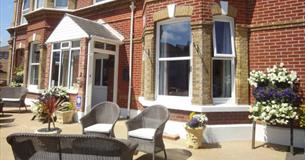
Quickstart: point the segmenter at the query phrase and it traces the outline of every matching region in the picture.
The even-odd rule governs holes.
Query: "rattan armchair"
[[[155,153],[162,151],[164,151],[165,160],[166,158],[167,160],[167,156],[164,143],[163,140],[163,133],[165,125],[169,118],[169,113],[168,109],[163,106],[159,105],[155,105],[147,108],[142,112],[134,118],[127,121],[126,123],[128,131],[128,140],[136,141],[139,145],[137,149],[137,150],[152,154],[153,158],[153,160],[155,159]]]
[[[109,137],[115,137],[113,129],[115,124],[119,118],[120,113],[120,109],[118,105],[114,103],[110,102],[103,102],[94,106],[92,110],[87,114],[83,117],[80,120],[83,130],[83,134],[105,135]]]
[[[123,141],[111,138],[107,138],[97,137],[90,135],[66,135],[62,134],[52,135],[39,134],[27,133],[17,133],[7,136],[7,142],[11,145],[15,159],[16,160],[95,160],[99,159],[106,160],[132,160],[133,154],[138,144],[128,141]]]

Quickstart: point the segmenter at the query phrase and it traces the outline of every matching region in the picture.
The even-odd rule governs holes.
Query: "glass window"
[[[25,14],[29,13],[30,1],[31,0],[23,0],[22,12],[21,21],[20,19],[20,24],[26,24],[27,22],[24,16]]]
[[[67,8],[68,4],[68,0],[55,0],[55,8]]]
[[[80,41],[72,41],[72,48],[80,47]]]
[[[101,69],[102,61],[101,60],[103,59],[96,59],[95,64],[95,86],[100,86],[101,84]]]
[[[44,2],[44,0],[35,0],[35,9],[43,8]]]
[[[220,17],[215,17],[214,24],[213,37],[214,47],[213,70],[213,98],[216,103],[226,103],[231,101],[233,96],[234,91],[233,87],[234,81],[234,58],[235,54],[234,47],[234,38],[232,24],[233,24],[233,20],[224,17],[218,18]]]
[[[31,47],[29,67],[29,73],[30,71],[29,76],[30,74],[29,79],[30,77],[29,81],[30,85],[38,85],[39,70],[40,54],[40,49],[39,44],[36,44],[32,43]]]
[[[232,32],[231,23],[233,22],[221,21],[214,21],[214,54],[215,56],[219,55],[226,56],[234,56],[233,52],[232,39]]]
[[[94,44],[94,48],[101,49],[105,49],[105,44],[104,43],[95,41]]]
[[[8,52],[4,53],[4,59],[8,59],[8,53],[6,53]]]
[[[184,96],[189,96],[190,69],[190,55],[191,33],[190,21],[181,21],[177,22],[166,23],[159,25],[159,54],[158,63],[159,71],[158,69],[159,75],[158,79],[159,85],[159,95]]]
[[[231,60],[213,60],[213,97],[218,98],[231,98],[232,94],[232,65]]]
[[[77,79],[79,75],[79,58],[80,52],[79,47],[73,48],[67,48],[64,44],[68,43],[66,42],[62,43],[54,43],[53,46],[53,54],[51,78],[51,85],[54,86],[60,86],[68,88],[75,87],[77,84]]]
[[[104,1],[105,0],[95,0],[96,3]]]
[[[116,51],[116,46],[111,44],[106,44],[106,50],[112,51]]]
[[[30,5],[30,0],[23,0],[23,10],[28,9],[29,9]]]

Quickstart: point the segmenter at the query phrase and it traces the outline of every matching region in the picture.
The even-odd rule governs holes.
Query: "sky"
[[[0,46],[4,46],[7,45],[7,42],[10,37],[9,33],[7,32],[7,28],[9,28],[11,24],[12,20],[13,12],[13,1],[15,0],[0,0],[0,40],[1,42]]]

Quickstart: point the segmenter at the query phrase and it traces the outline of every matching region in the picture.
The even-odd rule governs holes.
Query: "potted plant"
[[[57,122],[64,124],[71,123],[73,122],[73,118],[75,111],[75,105],[74,107],[73,103],[69,102],[63,102],[57,110],[56,112]]]
[[[34,112],[34,116],[32,120],[36,118],[34,117],[39,117],[42,122],[44,123],[48,123],[48,127],[47,128],[43,128],[36,130],[36,133],[49,134],[56,134],[61,132],[61,130],[60,129],[55,127],[56,116],[55,114],[56,110],[58,110],[63,103],[68,101],[69,97],[68,98],[66,90],[60,87],[53,87],[43,92],[38,99],[39,99],[39,101],[35,103],[36,108],[36,112]],[[53,127],[52,129],[51,124],[52,122]]]
[[[297,107],[299,107],[301,100],[297,90],[296,84],[298,80],[296,72],[292,71],[289,71],[285,68],[283,62],[279,65],[275,65],[271,68],[267,68],[267,72],[265,73],[261,71],[251,71],[249,81],[250,84],[253,88],[253,94],[255,101],[251,109],[249,118],[254,121],[259,120],[269,125],[286,125],[294,120],[298,119]]]
[[[192,112],[189,116],[190,121],[186,123],[185,127],[187,134],[186,136],[187,140],[187,147],[197,149],[200,147],[201,147],[203,138],[203,132],[205,129],[208,119],[206,115],[202,113],[198,114],[194,112]]]

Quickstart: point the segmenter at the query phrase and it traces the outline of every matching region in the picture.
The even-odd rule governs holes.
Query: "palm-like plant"
[[[57,108],[62,102],[62,100],[57,98],[58,97],[52,96],[49,96],[45,97],[41,102],[44,114],[45,112],[46,114],[46,120],[48,124],[48,131],[52,130],[51,129],[51,124],[52,122],[54,129],[55,127],[55,118],[54,114],[57,109]]]

